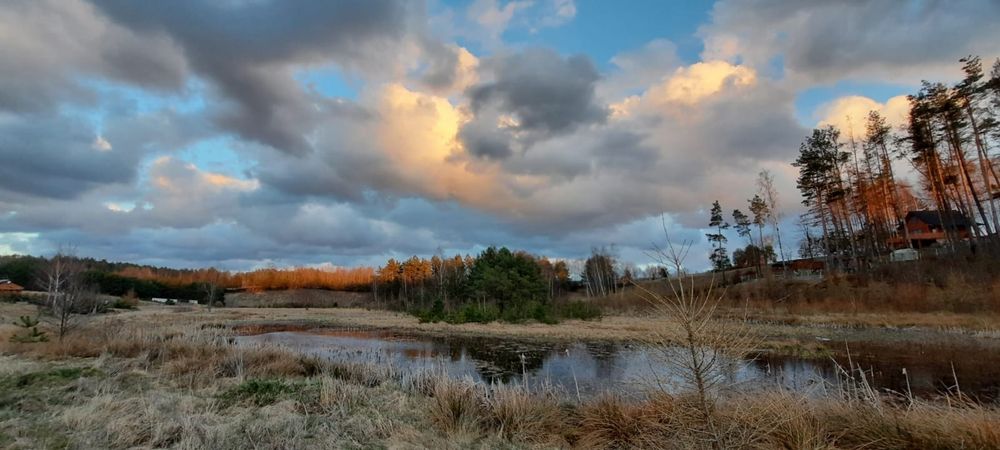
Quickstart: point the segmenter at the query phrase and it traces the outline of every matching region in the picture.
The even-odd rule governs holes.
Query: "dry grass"
[[[578,447],[592,449],[611,449],[656,448],[660,443],[669,441],[679,433],[682,419],[686,414],[678,405],[673,397],[659,394],[644,402],[630,403],[613,396],[604,396],[580,407],[576,440]]]
[[[278,348],[247,348],[230,345],[220,321],[244,316],[191,314],[182,320],[167,312],[162,321],[135,320],[149,315],[127,313],[81,329],[63,343],[3,344],[0,360],[0,447],[23,448],[54,447],[85,448],[359,448],[382,447],[419,448],[769,448],[798,449],[859,448],[1000,448],[1000,409],[962,402],[903,405],[879,398],[867,402],[837,398],[807,398],[783,392],[720,396],[713,411],[714,430],[705,430],[696,402],[691,396],[655,395],[641,401],[604,397],[581,403],[564,403],[551,391],[532,391],[516,386],[485,386],[432,374],[407,374],[387,366],[337,364],[297,355]],[[269,393],[265,401],[228,401],[227,393],[251,389],[269,379],[286,387]]]
[[[554,394],[548,392],[534,393],[520,386],[504,385],[496,385],[487,390],[485,401],[485,421],[488,428],[506,439],[517,441],[557,444],[564,432],[565,424],[564,416]]]
[[[433,421],[439,428],[448,432],[476,432],[480,430],[485,416],[483,397],[480,387],[470,380],[458,380],[443,378],[436,381],[430,391],[432,399],[428,413]]]

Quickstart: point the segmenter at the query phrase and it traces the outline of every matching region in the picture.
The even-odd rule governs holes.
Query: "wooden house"
[[[926,210],[924,211],[909,211],[898,228],[897,234],[889,243],[898,248],[907,247],[906,240],[907,235],[913,248],[922,248],[931,247],[947,241],[947,235],[950,231],[957,240],[969,240],[972,224],[965,215],[957,211],[946,211]]]

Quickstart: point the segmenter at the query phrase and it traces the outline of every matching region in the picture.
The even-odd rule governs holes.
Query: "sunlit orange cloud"
[[[836,99],[818,108],[817,115],[820,119],[816,125],[822,126],[832,125],[838,128],[845,139],[849,139],[852,131],[856,140],[863,137],[865,133],[865,125],[869,111],[877,111],[884,116],[889,126],[896,127],[906,124],[909,107],[909,103],[906,96],[900,96],[892,97],[883,104],[867,97],[854,95]]]
[[[626,116],[637,110],[648,112],[673,113],[679,117],[688,116],[691,108],[730,88],[746,87],[755,85],[757,81],[756,72],[751,68],[718,60],[695,63],[689,66],[679,68],[672,74],[663,78],[660,83],[652,85],[640,96],[632,96],[611,105],[612,117],[621,117]]]
[[[453,199],[493,209],[500,209],[512,200],[509,194],[498,181],[501,176],[500,170],[496,165],[471,161],[466,155],[458,138],[459,129],[469,118],[446,98],[410,90],[400,84],[389,84],[384,87],[379,95],[378,109],[381,119],[376,135],[380,149],[389,156],[401,182],[437,199]]]
[[[184,172],[178,172],[170,170],[172,166],[179,164],[178,160],[168,156],[164,156],[154,160],[151,172],[155,174],[152,179],[152,184],[160,190],[181,193],[198,190],[203,187],[210,187],[216,190],[228,189],[233,190],[250,191],[258,188],[259,184],[258,180],[244,180],[217,173],[203,171],[193,164],[189,163],[183,163]],[[171,176],[185,178],[182,180],[176,180]],[[189,178],[194,176],[194,180]]]

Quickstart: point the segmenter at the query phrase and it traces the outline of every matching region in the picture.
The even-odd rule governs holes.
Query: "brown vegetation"
[[[0,386],[16,383],[19,389],[0,389],[0,445],[11,447],[63,446],[113,448],[144,447],[278,448],[290,446],[467,448],[471,447],[712,448],[703,431],[700,402],[690,396],[653,395],[643,401],[605,397],[578,403],[542,387],[487,386],[434,374],[403,373],[388,366],[337,363],[295,354],[283,349],[231,346],[224,320],[240,316],[218,310],[211,314],[162,314],[153,322],[147,314],[127,313],[88,322],[61,341],[26,344],[3,342]],[[888,398],[805,398],[785,392],[719,396],[712,412],[717,431],[714,438],[726,448],[993,448],[1000,446],[1000,410],[966,402],[901,404]]]

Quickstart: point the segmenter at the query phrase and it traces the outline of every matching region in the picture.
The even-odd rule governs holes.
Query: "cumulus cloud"
[[[885,118],[888,125],[894,128],[898,128],[908,123],[909,101],[906,96],[895,96],[882,103],[863,96],[853,95],[838,98],[819,107],[814,115],[818,118],[818,126],[825,126],[832,125],[839,129],[845,138],[849,138],[852,131],[855,138],[859,139],[863,137],[865,132],[865,125],[869,112],[874,111],[879,113]]]
[[[678,68],[671,77],[667,78],[662,84],[653,87],[644,95],[652,102],[661,104],[666,103],[689,105],[697,104],[706,98],[730,87],[741,87],[750,86],[756,83],[756,76],[755,71],[744,66],[730,64],[724,61],[717,60],[697,63],[687,67]]]

